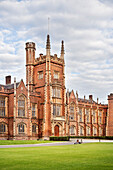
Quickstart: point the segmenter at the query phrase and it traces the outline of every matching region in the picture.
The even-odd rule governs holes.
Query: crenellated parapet
[[[64,60],[61,58],[57,57],[57,54],[54,54],[54,56],[51,56],[51,62],[52,62],[63,65],[64,64]]]
[[[54,56],[52,55],[50,55],[50,62],[62,65],[64,64],[64,60],[61,58],[57,57],[57,54],[54,54]],[[34,64],[36,65],[41,64],[46,62],[46,55],[40,54],[38,58],[35,59],[35,63]]]
[[[42,54],[40,54],[38,58],[35,59],[35,63],[34,64],[36,65],[41,64],[46,62],[46,56]]]

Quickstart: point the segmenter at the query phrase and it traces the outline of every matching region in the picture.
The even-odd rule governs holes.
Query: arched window
[[[79,108],[79,122],[82,122],[82,108]]]
[[[0,116],[5,116],[5,97],[0,97]]]
[[[87,127],[87,135],[90,135],[90,127]]]
[[[75,135],[75,128],[76,127],[72,126],[70,128],[70,135]]]
[[[74,120],[74,106],[72,104],[69,109],[70,109],[70,120]]]
[[[6,128],[5,124],[1,123],[3,124],[0,124],[0,133],[5,133],[6,132]]]
[[[20,133],[24,133],[25,131],[25,125],[23,124],[19,124],[18,127],[18,132]]]
[[[18,102],[18,116],[20,117],[24,117],[25,115],[25,99],[23,95],[21,95],[20,97],[19,95]]]
[[[36,133],[36,124],[33,124],[32,127],[32,132],[35,133]]]
[[[83,130],[84,130],[82,126],[80,126],[80,133],[81,137],[83,134]]]
[[[32,117],[36,117],[37,116],[36,112],[37,114],[37,104],[33,103],[32,104]]]
[[[94,137],[97,133],[97,130],[94,126]]]
[[[103,135],[102,134],[102,130],[100,126],[99,131],[99,136]]]

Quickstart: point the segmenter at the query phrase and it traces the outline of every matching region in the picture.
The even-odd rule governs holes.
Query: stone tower
[[[41,106],[42,105],[43,107],[41,108],[43,108],[40,114],[40,118],[42,121],[42,136],[43,138],[47,138],[52,135],[57,135],[55,136],[63,135],[61,136],[65,135],[66,126],[65,119],[65,108],[66,104],[65,85],[65,76],[64,69],[65,65],[64,60],[64,43],[62,40],[61,49],[61,56],[57,58],[57,54],[51,55],[50,48],[50,37],[51,36],[47,35],[46,48],[46,55],[40,54],[41,55],[37,58],[36,59],[34,65],[34,82],[35,88],[37,92],[41,92],[42,100]]]

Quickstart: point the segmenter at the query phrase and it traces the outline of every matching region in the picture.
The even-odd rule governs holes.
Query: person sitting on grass
[[[74,144],[81,144],[81,141],[80,143],[78,139],[77,139]]]

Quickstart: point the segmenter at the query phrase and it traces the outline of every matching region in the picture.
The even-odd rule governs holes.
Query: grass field
[[[25,144],[33,144],[46,143],[50,143],[55,141],[51,141],[37,140],[0,140],[0,145],[12,145]]]
[[[30,170],[35,169],[40,170],[44,169],[45,170],[78,170],[82,169],[97,170],[101,170],[113,169],[113,143],[92,143],[90,144],[73,145],[57,146],[45,146],[41,147],[19,148],[8,148],[0,149],[0,170],[16,170],[14,169],[20,170],[18,169],[25,170]]]

